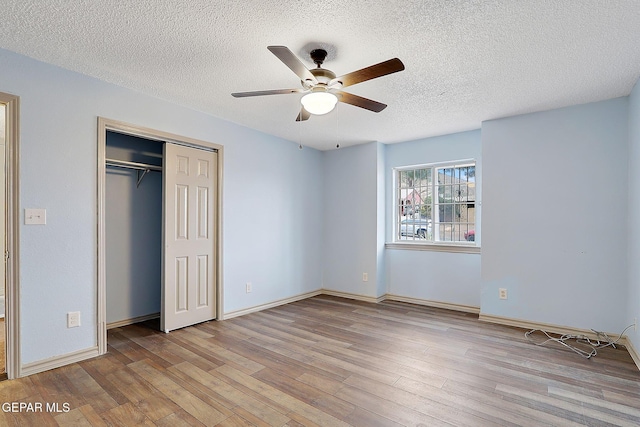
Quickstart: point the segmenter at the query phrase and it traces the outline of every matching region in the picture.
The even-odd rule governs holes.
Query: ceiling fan
[[[268,49],[300,78],[303,87],[299,88],[232,93],[233,97],[246,97],[281,94],[305,93],[301,100],[302,107],[295,121],[308,120],[311,114],[320,115],[330,112],[335,106],[338,101],[376,112],[382,111],[388,105],[369,99],[342,91],[342,88],[404,70],[404,64],[397,57],[350,73],[338,77],[330,70],[321,67],[327,56],[327,51],[323,49],[313,49],[309,55],[318,68],[308,69],[286,46],[267,46]]]

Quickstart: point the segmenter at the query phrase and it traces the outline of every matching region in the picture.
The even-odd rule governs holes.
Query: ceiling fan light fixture
[[[300,99],[302,106],[296,118],[296,122],[306,121],[313,115],[325,115],[334,109],[338,101],[378,113],[385,109],[388,105],[350,93],[340,90],[343,88],[401,71],[405,69],[404,64],[397,57],[337,77],[333,71],[321,67],[327,56],[327,51],[323,49],[315,49],[309,53],[317,67],[309,70],[292,51],[284,46],[268,46],[267,49],[271,52],[299,78],[303,88],[291,89],[265,90],[233,93],[231,95],[236,98],[295,93],[307,93]]]
[[[332,93],[324,91],[315,91],[304,95],[301,99],[301,103],[307,112],[316,115],[321,115],[326,114],[333,110],[338,101],[337,96]]]

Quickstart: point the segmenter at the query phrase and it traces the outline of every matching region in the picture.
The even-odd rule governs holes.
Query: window
[[[412,241],[424,243],[437,242],[463,243],[475,241],[475,196],[476,182],[474,161],[460,162],[395,169],[396,197],[395,232],[395,241],[399,242]]]

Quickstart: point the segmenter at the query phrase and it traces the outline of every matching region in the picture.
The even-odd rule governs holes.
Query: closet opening
[[[217,318],[222,311],[221,296],[221,243],[220,234],[222,146],[216,144],[100,118],[98,125],[98,354],[107,352],[107,329],[145,321],[166,332]]]
[[[106,258],[106,320],[108,329],[159,318],[161,306],[162,252],[162,180],[163,143],[112,131],[106,131],[106,192],[105,196]]]

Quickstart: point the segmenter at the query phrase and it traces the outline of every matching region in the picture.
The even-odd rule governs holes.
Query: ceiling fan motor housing
[[[330,81],[336,77],[335,73],[330,70],[322,68],[316,68],[309,70],[314,76],[320,85],[328,85]],[[302,83],[308,83],[311,88],[314,85],[308,80]]]

